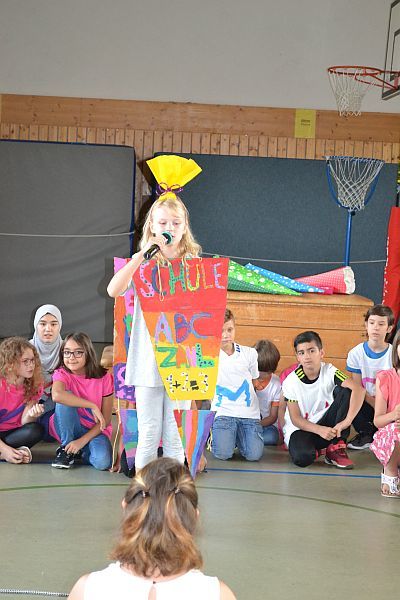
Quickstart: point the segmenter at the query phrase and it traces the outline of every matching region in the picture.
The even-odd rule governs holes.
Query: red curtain
[[[387,248],[387,259],[384,274],[383,296],[382,303],[391,307],[395,316],[395,324],[398,321],[400,313],[400,207],[392,207],[391,212],[388,229]]]

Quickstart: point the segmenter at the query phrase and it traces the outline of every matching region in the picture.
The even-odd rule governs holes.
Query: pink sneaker
[[[346,469],[353,469],[354,464],[348,457],[346,450],[346,444],[342,441],[340,441],[336,444],[331,444],[326,448],[325,463],[336,466],[337,468]]]

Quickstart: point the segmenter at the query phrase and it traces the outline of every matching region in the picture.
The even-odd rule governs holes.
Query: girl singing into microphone
[[[135,461],[137,471],[157,457],[157,451],[161,438],[163,443],[163,456],[177,459],[180,463],[184,463],[184,453],[173,412],[174,408],[190,408],[190,402],[171,401],[164,388],[155,359],[150,337],[138,299],[137,293],[134,288],[134,309],[130,342],[127,360],[125,383],[135,387],[136,404],[138,423],[138,443]],[[124,267],[115,274],[107,288],[109,295],[114,298],[125,293],[129,286],[134,286],[132,277],[144,260],[144,255],[154,243],[161,248],[155,258],[162,264],[173,259],[198,257],[202,249],[195,240],[190,227],[188,211],[180,198],[170,191],[160,196],[149,210],[144,226],[139,250]],[[167,238],[163,236],[166,231],[173,238],[169,244]]]

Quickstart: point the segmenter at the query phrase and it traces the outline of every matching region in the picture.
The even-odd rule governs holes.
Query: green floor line
[[[361,510],[378,514],[400,518],[400,513],[394,513],[373,508],[366,507],[338,501],[312,497],[290,494],[285,494],[277,492],[222,487],[197,485],[197,489],[234,492],[239,493],[244,493],[291,498],[317,502]],[[57,488],[71,488],[94,487],[127,487],[126,483],[77,483],[75,484],[59,484],[43,485],[25,486],[6,488],[0,488],[0,492],[48,489]]]

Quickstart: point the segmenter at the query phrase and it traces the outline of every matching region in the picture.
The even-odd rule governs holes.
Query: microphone
[[[153,244],[144,254],[144,258],[145,260],[149,260],[153,258],[160,250],[160,246],[157,244]],[[172,235],[168,232],[163,232],[162,234],[166,240],[166,245],[170,244],[172,241]]]

